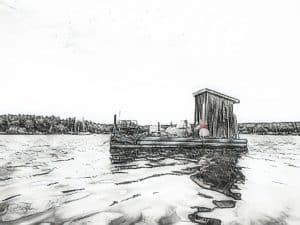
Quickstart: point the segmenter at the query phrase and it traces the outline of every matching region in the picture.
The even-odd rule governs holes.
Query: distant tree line
[[[274,122],[270,123],[241,123],[237,126],[239,126],[239,132],[242,134],[250,134],[271,135],[300,135],[300,122]]]
[[[74,117],[70,118],[63,119],[57,116],[51,116],[29,115],[14,115],[9,114],[5,115],[0,115],[0,133],[5,134],[69,134],[92,133],[110,133],[112,129],[112,125],[105,124],[101,124],[86,120],[79,120]]]

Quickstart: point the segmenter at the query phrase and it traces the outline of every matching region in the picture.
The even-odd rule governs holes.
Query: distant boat
[[[90,135],[91,133],[86,131],[84,132],[78,132],[78,135]]]
[[[88,132],[68,132],[68,134],[73,135],[89,135],[92,133]]]
[[[83,117],[81,122],[80,120],[77,124],[77,121],[74,126],[74,131],[67,132],[69,133],[67,134],[76,135],[90,135],[91,133],[87,131],[84,119]],[[80,129],[80,124],[82,124],[82,129]],[[81,130],[83,131],[80,131]]]

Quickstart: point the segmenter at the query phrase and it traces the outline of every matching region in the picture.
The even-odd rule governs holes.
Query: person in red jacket
[[[201,119],[199,125],[196,126],[195,129],[197,132],[199,129],[199,137],[203,138],[209,136],[209,134],[208,125],[206,121],[202,120]]]

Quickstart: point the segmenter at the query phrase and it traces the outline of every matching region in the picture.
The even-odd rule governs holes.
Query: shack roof
[[[213,90],[206,88],[204,89],[202,89],[193,93],[193,95],[194,97],[198,95],[204,94],[205,93],[209,93],[211,94],[219,97],[222,98],[229,100],[235,103],[240,103],[240,100],[229,96]]]

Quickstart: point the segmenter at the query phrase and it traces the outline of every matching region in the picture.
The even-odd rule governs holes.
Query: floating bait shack
[[[120,121],[118,122],[115,114],[114,121],[114,128],[110,143],[111,149],[134,148],[132,149],[147,148],[222,148],[247,149],[247,139],[239,139],[237,119],[233,111],[233,105],[241,102],[237,99],[210,89],[206,88],[193,93],[195,101],[194,123],[189,125],[186,122],[186,129],[190,129],[191,132],[187,132],[183,135],[170,134],[167,132],[162,132],[158,123],[156,134],[150,133],[146,126],[140,126],[136,123]]]

